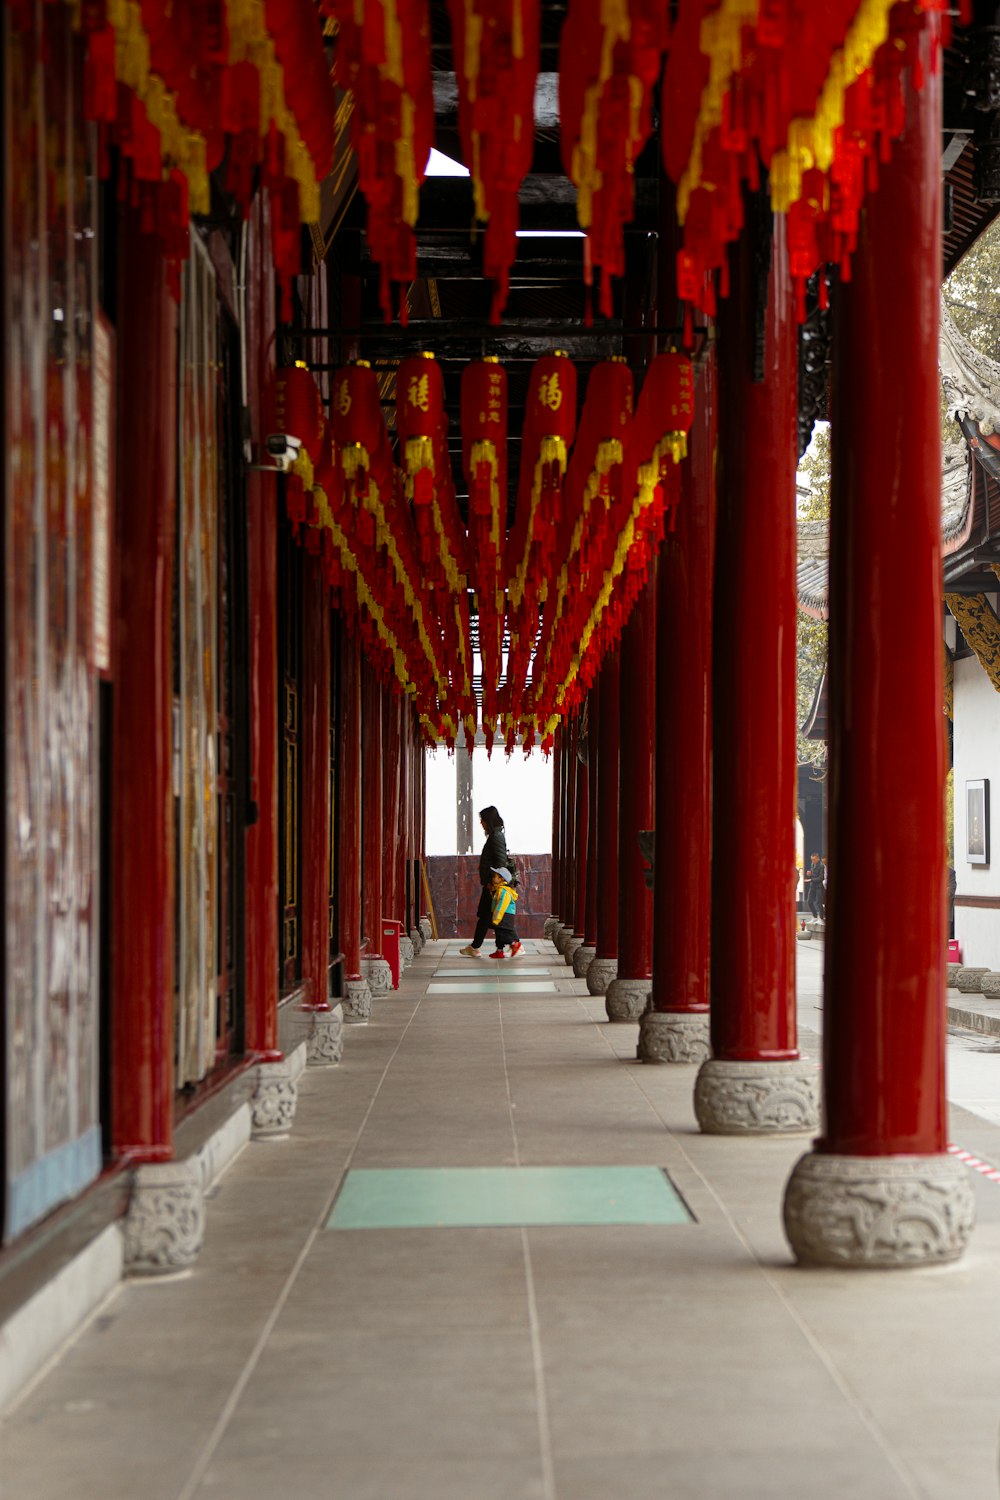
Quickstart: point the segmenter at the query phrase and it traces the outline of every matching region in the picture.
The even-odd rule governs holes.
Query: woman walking
[[[503,819],[494,805],[480,810],[480,820],[486,839],[479,860],[479,876],[481,888],[475,933],[470,943],[460,950],[462,955],[472,958],[482,958],[481,949],[487,932],[492,923],[492,897],[491,884],[494,870],[501,868],[512,868],[507,851]]]

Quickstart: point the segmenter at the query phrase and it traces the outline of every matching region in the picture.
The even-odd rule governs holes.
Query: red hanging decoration
[[[499,702],[505,598],[502,574],[503,549],[506,536],[507,479],[507,428],[508,402],[506,373],[495,357],[468,364],[462,375],[461,404],[463,467],[469,489],[469,536],[470,580],[476,589],[482,677],[482,718],[488,756],[492,752]]]
[[[525,174],[530,171],[534,146],[534,94],[539,61],[540,0],[449,0],[454,64],[459,86],[459,126],[464,156],[472,178],[476,218],[486,224],[483,252],[483,271],[495,283],[490,322],[498,322],[506,301],[510,267],[516,256],[516,234],[519,220],[518,191]]]
[[[625,274],[623,226],[634,217],[634,165],[652,130],[652,96],[669,38],[669,0],[624,0],[598,4],[591,0],[572,0],[563,27],[560,49],[560,145],[565,170],[578,189],[577,208],[579,222],[589,239],[585,278],[590,285],[592,265],[601,269],[600,312],[607,318],[613,314],[611,278]]]
[[[323,9],[339,23],[334,71],[338,85],[353,94],[352,140],[357,156],[360,183],[368,205],[368,238],[379,259],[381,270],[381,300],[386,322],[392,318],[391,283],[409,284],[416,276],[415,226],[418,212],[418,194],[433,141],[434,111],[431,77],[429,8],[426,0],[368,0],[361,6],[353,0],[324,0]],[[400,312],[405,323],[405,301]]]

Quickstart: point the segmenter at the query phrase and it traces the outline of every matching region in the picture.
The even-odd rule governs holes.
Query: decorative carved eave
[[[945,601],[969,646],[975,653],[995,690],[1000,691],[1000,621],[985,594],[970,596],[946,592]]]

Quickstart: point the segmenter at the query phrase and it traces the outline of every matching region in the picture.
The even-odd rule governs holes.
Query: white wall
[[[456,799],[456,764],[454,756],[441,748],[425,751],[426,775],[426,855],[455,855],[457,851]]]
[[[1000,744],[1000,697],[974,655],[954,662],[954,822],[957,895],[1000,897]],[[961,944],[964,963],[1000,969],[1000,909],[968,908],[955,904],[955,934]],[[966,781],[986,777],[990,782],[990,866],[971,865],[966,858]]]
[[[496,805],[504,820],[508,848],[513,856],[550,853],[553,787],[553,761],[534,749],[527,757],[518,749],[508,761],[501,747],[495,747],[489,759],[483,746],[473,751],[473,852],[479,854],[483,841],[478,819],[479,808]],[[428,855],[453,855],[457,853],[456,780],[455,757],[442,749],[427,750],[427,812],[426,845]]]

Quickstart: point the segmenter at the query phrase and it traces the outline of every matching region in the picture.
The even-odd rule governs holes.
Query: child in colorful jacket
[[[512,879],[511,871],[504,866],[491,869],[492,923],[495,933],[496,949],[489,957],[500,960],[518,957],[522,951],[522,945],[513,926],[513,920],[516,913],[517,893],[510,883]],[[509,946],[509,954],[504,951]]]

